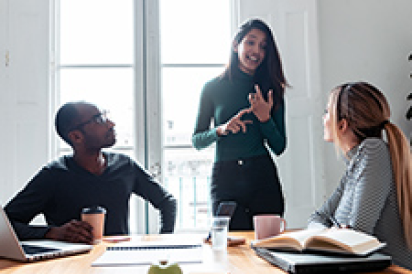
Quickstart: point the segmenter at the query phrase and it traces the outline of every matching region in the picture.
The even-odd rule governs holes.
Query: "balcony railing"
[[[211,210],[210,191],[210,177],[202,177],[171,177],[165,178],[164,183],[165,187],[175,196],[178,202],[177,220],[176,225],[176,230],[180,231],[189,230],[205,230],[209,228],[212,214]]]

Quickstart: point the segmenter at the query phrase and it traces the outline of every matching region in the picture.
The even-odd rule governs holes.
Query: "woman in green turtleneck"
[[[269,149],[277,155],[282,154],[286,147],[284,90],[287,84],[282,68],[281,60],[270,28],[262,20],[252,19],[242,25],[233,40],[229,64],[223,73],[205,84],[201,94],[199,110],[192,142],[196,149],[202,149],[216,142],[215,161],[212,172],[211,195],[214,214],[220,201],[237,201],[237,207],[232,217],[230,225],[230,230],[253,230],[253,216],[259,214],[273,214],[284,215],[284,201],[281,187],[275,165],[269,153]],[[212,119],[214,127],[210,127]]]

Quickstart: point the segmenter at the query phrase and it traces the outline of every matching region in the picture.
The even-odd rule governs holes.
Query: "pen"
[[[329,218],[332,223],[337,227],[340,228],[342,227],[340,223],[335,219],[333,215],[330,215]]]
[[[335,219],[333,215],[328,215],[324,213],[318,212],[316,212],[317,215],[321,217],[325,218],[333,223],[333,225],[339,228],[341,228],[342,227],[340,223]]]
[[[210,231],[206,239],[207,242],[210,241],[211,237],[211,233]]]

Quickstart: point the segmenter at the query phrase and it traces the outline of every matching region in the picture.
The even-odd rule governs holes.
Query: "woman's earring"
[[[237,53],[238,51],[238,43],[237,42],[233,42],[233,51]]]

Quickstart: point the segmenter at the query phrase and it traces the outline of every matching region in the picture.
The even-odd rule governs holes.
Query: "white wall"
[[[0,64],[1,68],[0,73],[0,149],[1,153],[0,162],[0,204],[4,205],[49,159],[49,150],[51,126],[49,119],[49,108],[50,104],[49,85],[49,0],[0,0],[0,51]],[[9,61],[6,65],[4,57],[7,51],[9,55]]]
[[[412,50],[412,1],[408,0],[319,0],[319,18],[322,88],[325,95],[325,105],[328,92],[337,85],[347,81],[356,81],[361,80],[368,81],[382,90],[388,98],[392,112],[391,121],[400,126],[403,131],[408,134],[412,129],[412,124],[405,119],[405,114],[410,104],[406,101],[406,97],[412,90],[412,81],[409,77],[412,66],[412,62],[406,61]],[[335,188],[342,173],[343,163],[337,160],[332,144],[325,148],[326,180],[329,192]]]

